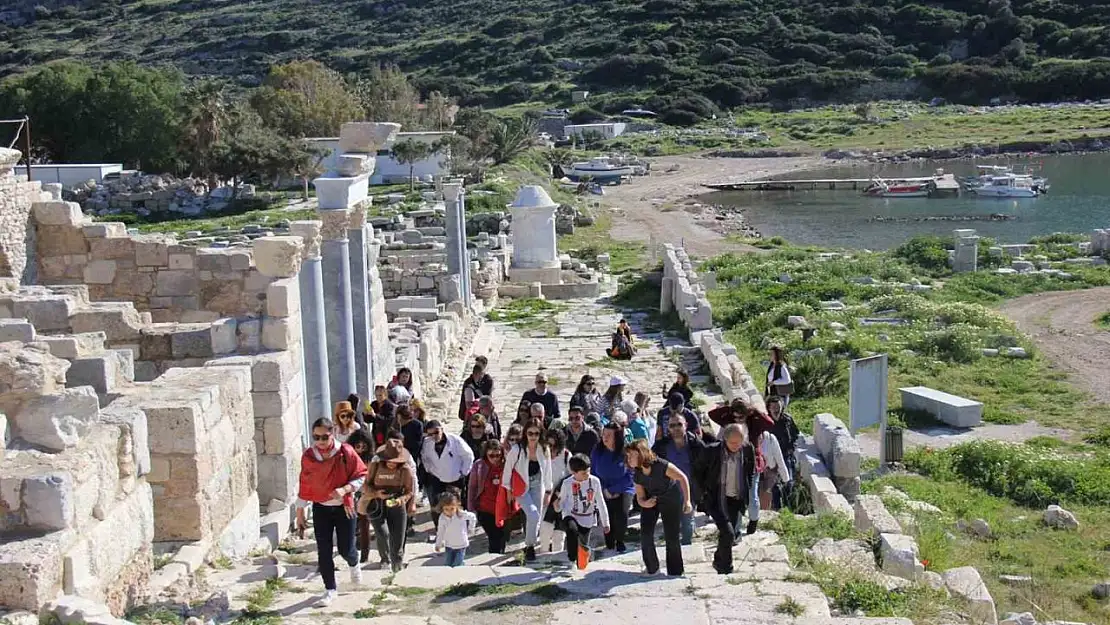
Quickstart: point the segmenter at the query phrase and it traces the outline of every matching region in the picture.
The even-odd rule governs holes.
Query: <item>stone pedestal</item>
[[[348,230],[350,210],[323,210],[318,211],[322,222],[322,260],[323,286],[330,392],[333,399],[344,398],[357,389],[355,370],[356,364],[353,319],[353,311]]]
[[[561,284],[561,263],[558,257],[555,226],[555,213],[558,205],[551,199],[543,188],[537,185],[528,185],[521,188],[511,208],[512,212],[513,251],[509,275],[512,282],[539,282],[547,284]]]
[[[954,231],[955,239],[955,248],[953,258],[953,272],[972,272],[977,269],[978,247],[979,237],[975,235],[975,230],[967,229],[959,229]]]
[[[365,212],[361,207],[351,211],[348,231],[349,245],[349,261],[350,265],[355,374],[357,392],[361,398],[368,398],[372,395],[374,377],[372,369],[370,327],[370,293],[368,279],[368,244],[371,234],[366,223]]]
[[[331,397],[329,385],[329,375],[321,252],[321,221],[295,221],[290,224],[291,233],[302,238],[305,245],[305,255],[298,278],[300,295],[306,399],[306,432],[310,431],[310,424],[318,418],[331,416]]]
[[[368,198],[369,174],[362,174],[353,177],[344,177],[336,175],[329,175],[315,179],[313,183],[315,188],[320,210],[351,208]]]

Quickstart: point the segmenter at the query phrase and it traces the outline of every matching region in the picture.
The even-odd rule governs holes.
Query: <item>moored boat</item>
[[[614,164],[609,157],[596,157],[588,161],[572,163],[566,175],[573,180],[585,178],[600,182],[618,181],[625,176],[631,176],[636,172],[632,166]]]
[[[864,195],[872,197],[897,198],[928,197],[930,193],[930,184],[926,182],[919,183],[915,182],[885,181],[876,179],[863,192]]]
[[[1033,198],[1043,193],[1035,184],[1033,176],[1008,173],[1000,175],[984,176],[980,185],[967,187],[968,192],[979,197],[1002,198]]]

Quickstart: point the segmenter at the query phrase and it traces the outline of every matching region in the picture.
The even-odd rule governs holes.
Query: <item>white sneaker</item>
[[[350,567],[350,579],[352,584],[357,586],[362,584],[363,578],[362,571],[360,567],[356,564],[355,566]]]
[[[314,607],[321,608],[328,607],[333,601],[337,596],[337,590],[327,590],[323,596],[314,604]]]

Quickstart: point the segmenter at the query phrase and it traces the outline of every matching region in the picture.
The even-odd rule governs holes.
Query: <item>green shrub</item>
[[[928,236],[922,235],[911,238],[893,251],[893,255],[932,273],[941,273],[948,270],[948,253],[947,248],[948,240],[938,236]]]
[[[982,339],[974,327],[964,324],[957,324],[942,329],[924,332],[912,339],[909,344],[910,349],[939,359],[962,363],[969,363],[979,358],[981,354]]]
[[[792,362],[792,379],[794,383],[794,392],[797,397],[814,398],[842,393],[846,386],[845,363],[826,354],[808,353]]]

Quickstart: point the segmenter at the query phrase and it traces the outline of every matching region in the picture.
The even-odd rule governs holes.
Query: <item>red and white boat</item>
[[[928,197],[930,193],[930,187],[928,182],[918,183],[914,183],[894,181],[890,182],[876,179],[863,192],[864,195],[872,197],[882,197],[886,198],[897,197],[909,198],[916,197]]]

